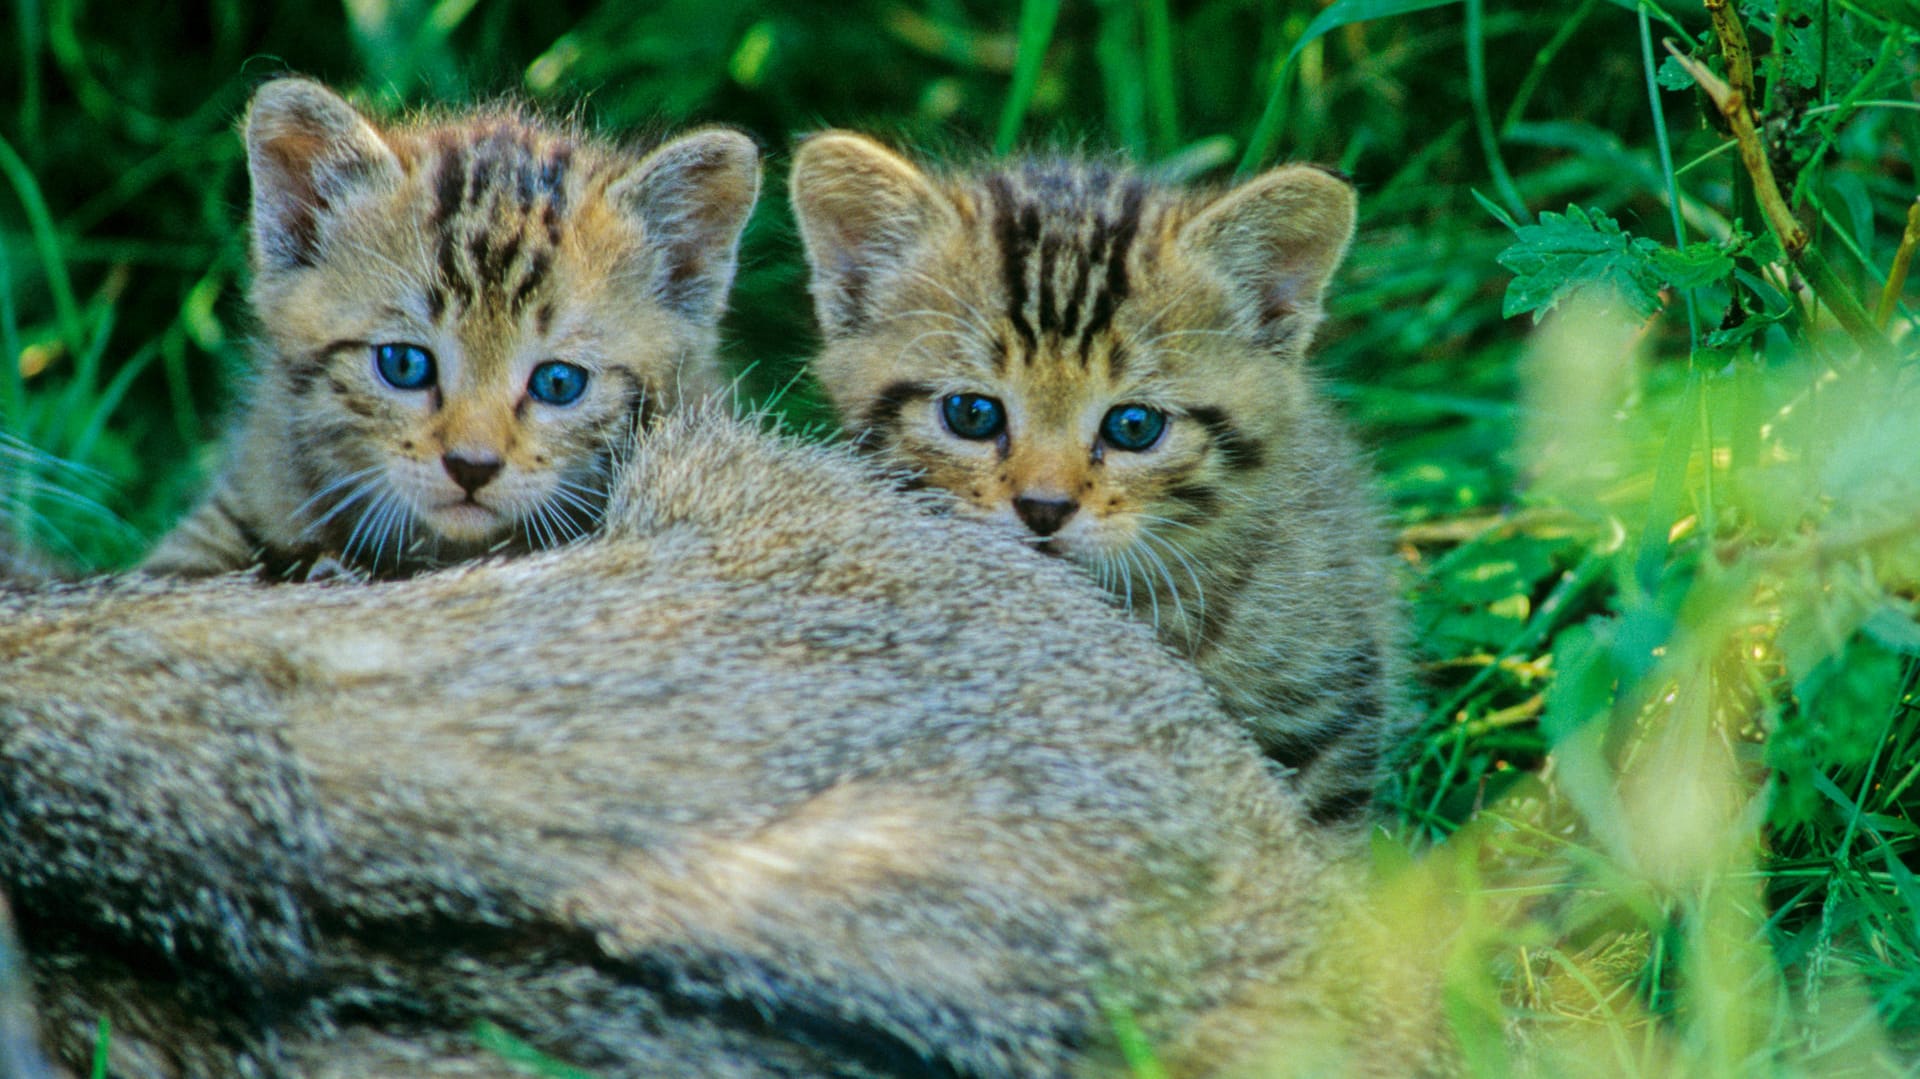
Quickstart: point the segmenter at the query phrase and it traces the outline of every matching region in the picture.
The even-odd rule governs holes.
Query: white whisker
[[[300,504],[291,515],[294,519],[298,519],[328,496],[343,488],[358,484],[372,477],[381,471],[382,466],[374,465],[339,477],[316,492]],[[341,509],[341,505],[335,505],[331,513],[307,526],[307,532],[322,524]],[[356,491],[348,496],[349,500],[358,496],[363,492]]]

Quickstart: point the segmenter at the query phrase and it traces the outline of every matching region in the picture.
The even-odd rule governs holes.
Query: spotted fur
[[[1309,166],[1282,167],[1226,192],[1172,189],[1122,165],[1052,158],[943,175],[928,171],[863,136],[831,131],[808,140],[797,156],[790,188],[813,270],[812,289],[826,341],[814,367],[844,421],[864,443],[918,470],[925,484],[960,494],[968,512],[1082,564],[1177,651],[1192,657],[1232,712],[1247,722],[1271,758],[1297,775],[1317,822],[1345,826],[1365,821],[1382,759],[1401,722],[1400,620],[1379,515],[1354,444],[1317,390],[1303,358],[1321,314],[1321,292],[1343,255],[1354,225],[1355,197],[1344,180]],[[1121,405],[1140,405],[1167,420],[1157,443],[1129,452],[1102,434],[1103,416]],[[961,437],[941,410],[951,395],[980,395],[1000,404],[1005,424],[991,437]]]
[[[722,129],[699,130],[643,153],[504,107],[380,126],[316,82],[285,78],[263,86],[251,105],[245,131],[252,185],[253,310],[257,321],[257,380],[227,467],[210,497],[159,544],[143,566],[148,572],[197,575],[262,565],[269,576],[312,574],[317,566],[390,577],[490,552],[516,552],[558,545],[593,528],[603,513],[613,450],[657,412],[717,388],[716,327],[730,285],[739,234],[758,191],[758,153],[745,135]],[[378,357],[382,345],[418,346],[434,364],[432,384],[407,390],[384,378]],[[584,392],[564,404],[534,394],[533,372],[556,360],[585,373]]]

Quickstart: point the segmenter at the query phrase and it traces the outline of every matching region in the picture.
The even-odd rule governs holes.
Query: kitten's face
[[[1137,176],[1075,163],[1045,164],[947,181],[933,179],[864,138],[829,134],[803,148],[792,187],[815,270],[814,289],[828,340],[815,368],[850,429],[923,472],[927,483],[959,493],[972,513],[1019,530],[1036,542],[1102,570],[1185,576],[1189,535],[1235,503],[1281,444],[1305,387],[1298,360],[1318,316],[1318,290],[1337,261],[1351,227],[1352,197],[1344,184],[1315,170],[1283,170],[1218,199],[1155,189]],[[1271,227],[1276,202],[1292,227]]]
[[[613,452],[650,414],[716,387],[715,328],[730,278],[735,244],[757,184],[757,157],[744,136],[718,130],[687,136],[644,158],[509,114],[379,131],[311,83],[285,101],[257,103],[248,127],[256,192],[256,308],[267,353],[260,404],[281,411],[296,468],[306,535],[318,546],[372,567],[416,553],[431,561],[563,543],[592,525],[603,508]]]

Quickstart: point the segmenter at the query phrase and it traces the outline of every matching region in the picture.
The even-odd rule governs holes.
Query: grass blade
[[[1032,101],[1060,10],[1060,0],[1024,0],[1021,9],[1015,67],[1008,97],[1004,105],[995,141],[995,154],[1004,155],[1012,150]]]
[[[1154,118],[1152,151],[1156,159],[1172,152],[1179,142],[1179,122],[1173,58],[1172,29],[1167,0],[1144,0],[1143,5],[1148,97]]]
[[[65,346],[76,355],[84,347],[83,323],[61,253],[61,244],[50,213],[31,171],[4,137],[0,137],[0,171],[14,189],[33,236],[55,304]]]
[[[1271,69],[1272,84],[1264,111],[1257,122],[1237,171],[1242,176],[1262,167],[1271,154],[1285,117],[1287,76],[1294,61],[1306,46],[1331,31],[1351,24],[1401,15],[1447,5],[1460,0],[1337,0],[1313,19],[1278,64]]]
[[[1500,154],[1497,135],[1493,127],[1486,80],[1484,33],[1484,0],[1466,0],[1466,19],[1465,40],[1470,92],[1476,127],[1491,178],[1498,193],[1515,217],[1525,217],[1527,213],[1525,204]]]

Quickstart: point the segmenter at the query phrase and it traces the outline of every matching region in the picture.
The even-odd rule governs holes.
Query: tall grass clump
[[[7,542],[81,569],[124,567],[203,487],[245,370],[244,167],[230,126],[255,81],[289,69],[321,77],[386,107],[508,93],[621,130],[717,119],[755,131],[770,153],[768,193],[749,233],[727,338],[743,392],[811,425],[826,419],[800,368],[815,343],[797,244],[779,185],[792,137],[827,125],[862,126],[924,149],[974,153],[1041,144],[1118,148],[1168,177],[1223,182],[1281,159],[1312,159],[1348,170],[1362,190],[1361,237],[1334,291],[1318,360],[1329,388],[1366,433],[1396,517],[1419,659],[1421,722],[1384,794],[1396,819],[1376,842],[1385,921],[1422,935],[1446,921],[1446,1019],[1473,1074],[1911,1074],[1920,1055],[1920,463],[1920,369],[1907,269],[1919,236],[1920,10],[1909,0],[1584,0],[1542,7],[1471,0],[1116,0],[560,3],[393,0],[268,8],[223,0],[145,15],[82,0],[17,0],[0,80],[0,521]]]

